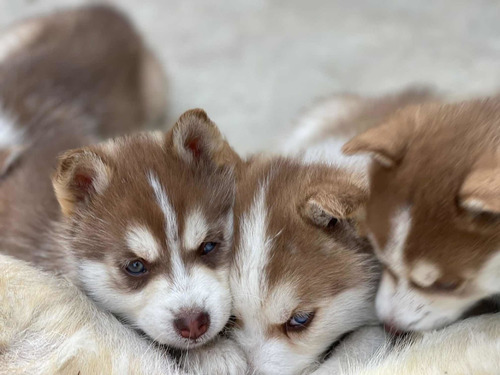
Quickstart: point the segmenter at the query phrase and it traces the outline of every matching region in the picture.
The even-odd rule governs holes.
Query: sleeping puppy
[[[370,175],[370,198],[367,205],[366,228],[379,259],[384,265],[383,277],[378,290],[376,304],[378,316],[392,329],[419,331],[440,328],[457,320],[470,308],[482,299],[500,293],[500,98],[491,98],[452,104],[428,104],[405,109],[396,114],[382,124],[359,135],[344,146],[344,153],[351,154],[370,154],[373,160]]]
[[[168,133],[156,132],[130,135],[89,146],[99,134],[145,122],[152,107],[142,89],[148,80],[142,69],[148,62],[143,46],[123,16],[105,7],[89,7],[32,20],[37,27],[22,49],[15,49],[0,67],[1,97],[4,116],[0,126],[25,148],[14,161],[7,156],[8,164],[0,181],[0,247],[2,251],[68,277],[91,297],[101,308],[114,314],[158,343],[190,352],[182,357],[184,365],[203,369],[204,373],[224,374],[243,371],[247,363],[236,346],[218,335],[229,320],[231,305],[228,281],[228,266],[232,241],[234,190],[234,163],[239,159],[203,110],[192,110],[185,113]],[[60,156],[57,164],[56,155],[69,149]]]

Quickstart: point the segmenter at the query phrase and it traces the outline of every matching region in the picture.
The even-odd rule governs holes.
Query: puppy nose
[[[209,314],[205,312],[195,311],[189,311],[182,313],[174,320],[173,324],[178,333],[184,338],[195,340],[197,339],[207,332],[210,324],[210,318]]]

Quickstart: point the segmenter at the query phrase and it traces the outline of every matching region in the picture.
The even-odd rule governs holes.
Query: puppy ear
[[[224,138],[217,127],[202,109],[192,109],[181,115],[171,131],[171,140],[173,148],[180,157],[186,161],[191,163],[195,163],[203,160],[212,162],[219,166],[226,164],[236,164],[240,159]]]
[[[107,187],[111,179],[112,172],[110,167],[103,161],[101,157],[92,151],[86,148],[67,151],[59,159],[59,163],[56,173],[52,176],[52,181],[56,197],[65,216],[69,216],[73,214],[77,208],[86,206],[93,197],[98,194],[102,194]]]
[[[479,159],[473,169],[464,181],[459,193],[459,203],[462,208],[474,214],[487,213],[496,215],[500,214],[500,152],[497,152],[496,155],[487,155]]]
[[[314,191],[306,200],[301,209],[303,217],[320,227],[327,227],[337,220],[348,219],[354,219],[358,222],[364,215],[364,208],[368,195],[368,190],[349,181],[342,182],[325,183],[315,186]]]
[[[373,159],[386,168],[390,168],[397,164],[403,157],[406,151],[406,147],[412,130],[412,122],[408,120],[409,115],[404,115],[409,111],[404,111],[403,115],[399,114],[387,122],[379,126],[370,129],[352,139],[343,146],[342,150],[346,155],[351,155],[363,153],[367,153],[371,155]]]
[[[0,149],[0,177],[4,176],[9,170],[18,160],[27,147],[21,145],[19,146],[14,146],[2,149]]]

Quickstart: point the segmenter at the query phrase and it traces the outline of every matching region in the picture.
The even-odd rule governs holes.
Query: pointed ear
[[[306,200],[301,209],[302,216],[317,226],[322,227],[327,227],[338,220],[349,219],[360,220],[364,215],[364,208],[368,195],[368,190],[362,187],[356,185],[350,181],[343,181],[345,182],[325,183],[315,186],[313,192]]]
[[[459,203],[462,208],[474,214],[487,213],[496,215],[500,215],[500,152],[497,152],[496,155],[488,155],[481,158],[475,165],[473,169],[464,181],[459,193]]]
[[[112,172],[110,167],[103,161],[101,157],[92,151],[86,148],[67,151],[59,159],[59,164],[56,173],[52,176],[52,181],[56,197],[65,216],[69,216],[73,214],[77,208],[86,206],[91,199],[97,194],[102,194],[107,187],[111,179]]]
[[[406,151],[406,147],[413,127],[412,122],[408,115],[402,116],[409,111],[404,111],[403,115],[399,114],[387,122],[377,127],[368,130],[352,139],[344,145],[342,151],[348,155],[352,155],[362,153],[366,153],[371,155],[373,159],[386,168],[390,168],[397,164],[403,157]]]
[[[176,123],[171,131],[171,139],[173,148],[180,157],[186,161],[191,163],[195,163],[203,160],[212,162],[219,166],[227,164],[234,164],[240,161],[239,157],[229,145],[216,126],[202,109],[192,109],[183,114]]]
[[[4,176],[9,170],[18,160],[24,151],[25,151],[26,147],[22,145],[14,146],[2,149],[0,149],[0,177]]]

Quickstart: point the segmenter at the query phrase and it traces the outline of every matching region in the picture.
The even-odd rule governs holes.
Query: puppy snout
[[[195,340],[199,338],[206,333],[210,325],[210,316],[207,312],[201,311],[187,311],[179,314],[178,317],[174,320],[173,324],[178,334],[184,338]]]

